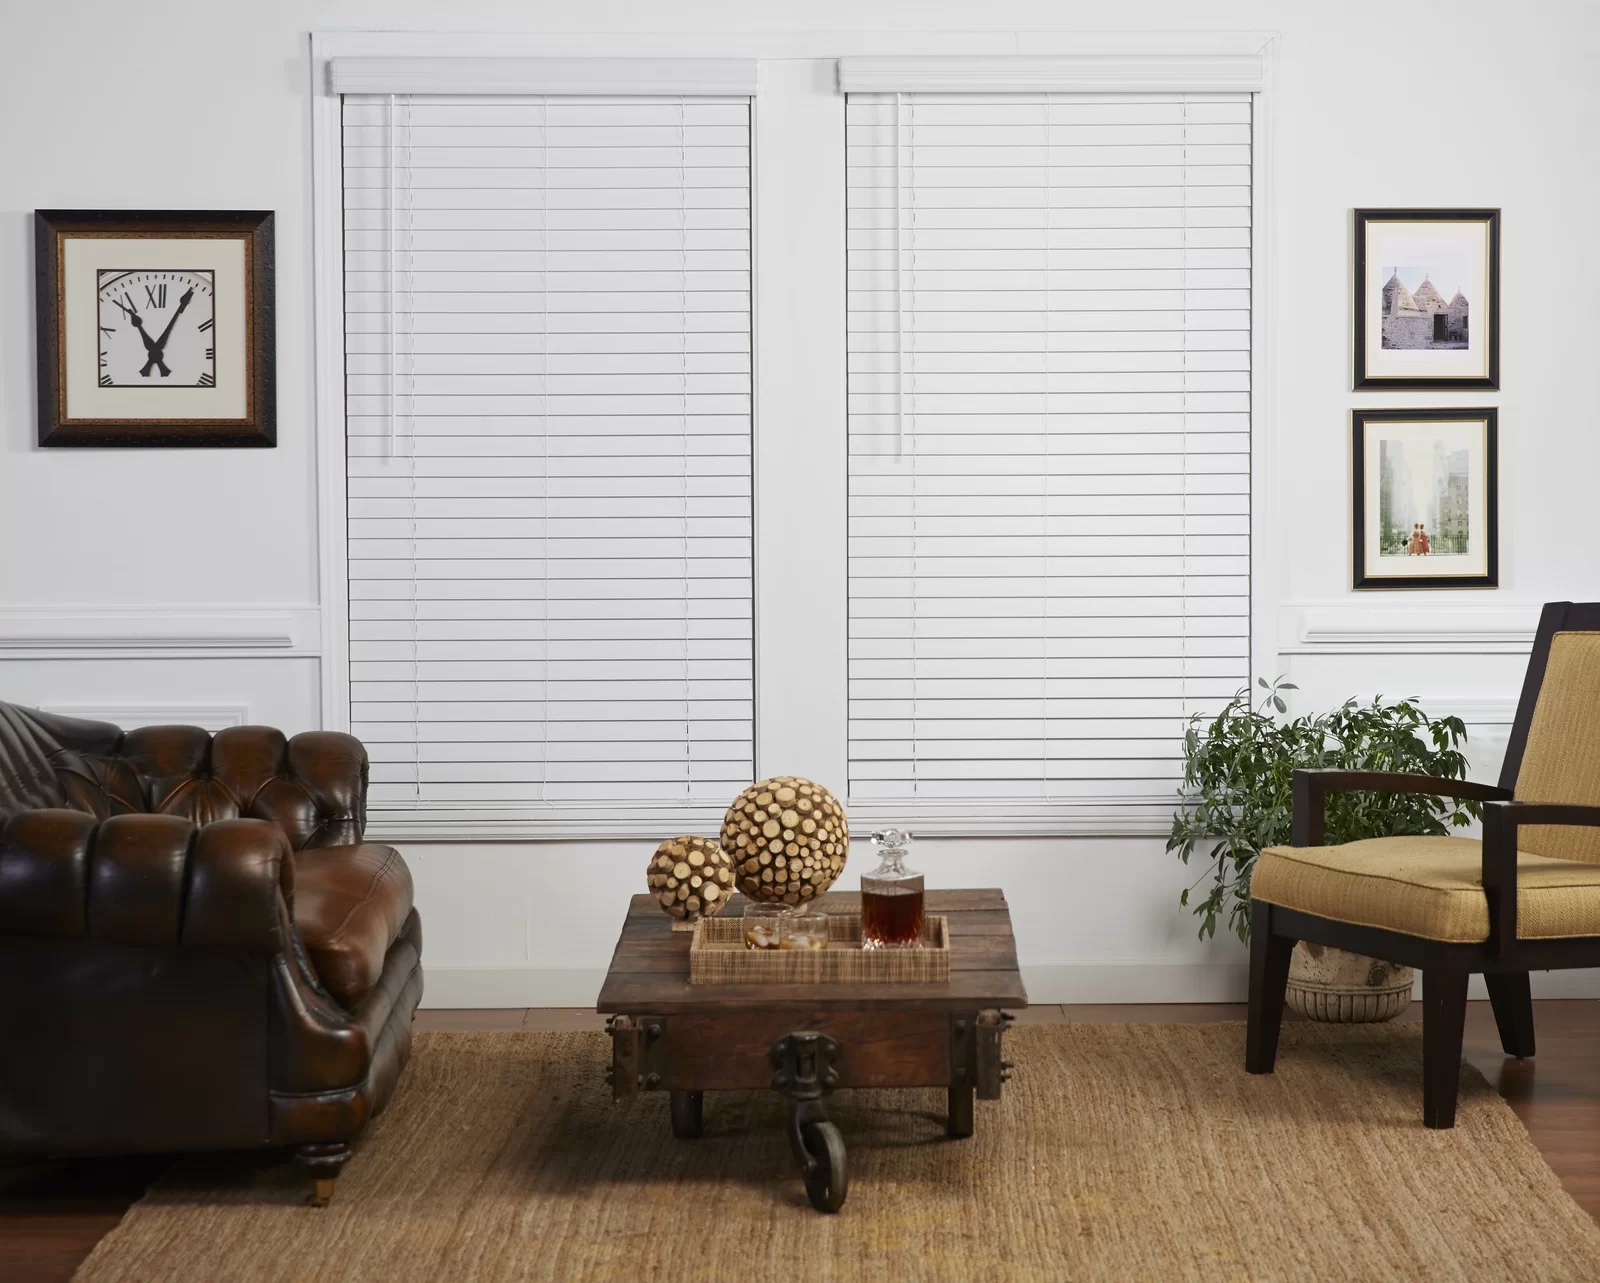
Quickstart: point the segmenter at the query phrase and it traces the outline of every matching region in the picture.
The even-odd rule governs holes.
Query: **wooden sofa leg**
[[[1446,1129],[1454,1127],[1458,1094],[1465,1020],[1468,973],[1455,967],[1437,965],[1423,968],[1424,1122],[1428,1128]]]
[[[1516,1058],[1530,1058],[1536,1053],[1529,973],[1486,973],[1485,980],[1504,1052]]]
[[[1288,972],[1295,941],[1273,932],[1271,905],[1253,899],[1251,913],[1251,940],[1246,1058],[1246,1071],[1253,1074],[1271,1073],[1274,1067],[1284,1007]]]
[[[296,1150],[296,1161],[313,1177],[314,1187],[312,1195],[308,1199],[308,1205],[315,1207],[325,1207],[331,1201],[335,1180],[352,1153],[347,1143],[303,1145]]]

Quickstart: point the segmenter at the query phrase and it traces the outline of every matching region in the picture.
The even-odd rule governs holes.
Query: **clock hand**
[[[131,303],[125,303],[113,297],[109,300],[127,315],[132,325],[139,330],[147,348],[150,346],[150,341],[143,328],[142,319]]]
[[[150,359],[140,373],[147,378],[152,366],[160,368],[162,377],[169,377],[170,371],[162,361],[165,346],[177,321],[193,297],[193,289],[191,288],[180,298],[177,308],[168,322],[160,337],[153,343],[146,337],[146,344]]]

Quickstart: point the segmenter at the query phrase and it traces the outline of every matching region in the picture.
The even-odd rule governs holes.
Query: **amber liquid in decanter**
[[[910,834],[897,830],[888,830],[873,836],[879,848],[880,866],[861,877],[862,927],[862,945],[863,949],[920,948],[924,943],[925,903],[923,874],[906,867],[904,862]]]

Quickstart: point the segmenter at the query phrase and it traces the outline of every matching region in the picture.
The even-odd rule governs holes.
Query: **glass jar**
[[[923,948],[925,919],[923,874],[907,867],[905,861],[911,835],[903,830],[890,829],[872,834],[878,848],[879,866],[861,877],[862,945],[863,949]]]

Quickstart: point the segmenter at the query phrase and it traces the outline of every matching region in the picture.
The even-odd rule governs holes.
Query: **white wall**
[[[1017,30],[1276,30],[1273,92],[1275,273],[1259,285],[1274,322],[1276,410],[1262,418],[1269,482],[1258,499],[1258,561],[1278,634],[1260,668],[1291,673],[1307,706],[1380,691],[1468,709],[1485,734],[1483,775],[1492,771],[1539,600],[1600,597],[1592,513],[1600,458],[1591,367],[1600,344],[1600,181],[1592,146],[1600,132],[1599,29],[1589,4],[1470,2],[1436,5],[1128,2],[1113,9],[1048,0],[978,5],[931,0],[541,4],[509,1],[171,0],[142,8],[106,0],[0,1],[0,518],[0,697],[58,706],[231,709],[296,730],[319,722],[308,32],[331,29],[647,32]],[[32,209],[75,207],[268,208],[277,211],[279,448],[272,451],[38,451],[34,442]],[[1242,955],[1234,944],[1201,948],[1175,898],[1185,874],[1152,840],[925,842],[919,856],[937,884],[999,884],[1009,891],[1036,1001],[1201,998],[1237,993]],[[609,955],[625,891],[641,885],[647,842],[553,846],[409,844],[427,927],[431,1003],[588,1002]],[[1503,206],[1503,394],[1353,394],[1349,389],[1349,211],[1353,205]],[[1348,409],[1358,405],[1482,404],[1501,407],[1501,590],[1490,593],[1352,595],[1348,589]],[[231,636],[226,624],[242,611],[282,624],[270,638]]]

